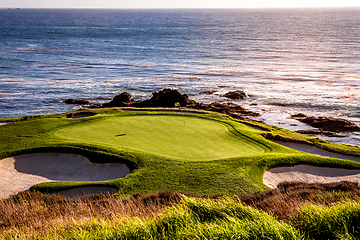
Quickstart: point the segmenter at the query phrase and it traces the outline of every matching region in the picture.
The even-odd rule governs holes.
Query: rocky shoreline
[[[168,108],[175,107],[180,107],[196,109],[217,112],[226,114],[238,119],[249,120],[255,121],[254,120],[247,118],[251,116],[256,117],[262,116],[259,113],[248,110],[240,106],[230,102],[226,103],[219,103],[217,102],[209,104],[199,103],[193,100],[189,99],[188,95],[182,94],[177,90],[165,88],[165,89],[152,93],[152,97],[150,99],[137,101],[133,100],[131,94],[127,92],[124,92],[115,96],[110,102],[100,105],[94,104],[89,107],[135,107],[139,108],[160,107],[164,107]],[[245,97],[246,93],[242,91],[233,91],[235,92],[230,92],[224,95],[231,96],[232,99],[241,99]],[[81,104],[82,100],[80,99],[68,99],[63,102],[70,104]]]
[[[353,123],[347,120],[343,119],[336,118],[322,117],[307,116],[303,114],[299,113],[301,114],[292,115],[291,117],[302,122],[314,127],[324,131],[338,132],[342,132],[353,131],[360,132],[360,127]]]
[[[133,100],[131,94],[127,92],[124,92],[115,96],[110,102],[102,104],[94,104],[90,105],[91,108],[98,107],[137,107],[135,108],[164,107],[170,108],[172,107],[189,108],[217,112],[226,114],[236,119],[258,121],[250,118],[253,117],[261,117],[260,113],[249,110],[231,102],[222,103],[216,102],[208,104],[200,103],[189,99],[188,95],[182,94],[177,90],[166,88],[165,89],[152,93],[152,97],[150,99],[137,101]],[[292,118],[318,129],[319,130],[298,130],[299,133],[313,135],[322,135],[330,137],[346,137],[339,132],[360,132],[360,127],[350,121],[343,119],[327,117],[321,117],[307,116],[301,113],[290,116]],[[247,94],[243,91],[232,91],[222,95],[225,97],[237,100],[246,98]],[[67,104],[92,104],[88,101],[79,99],[68,99],[64,101]],[[211,93],[202,93],[206,95]]]

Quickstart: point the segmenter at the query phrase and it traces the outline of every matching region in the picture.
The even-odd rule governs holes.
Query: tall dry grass
[[[153,219],[163,211],[165,206],[181,202],[182,198],[180,193],[176,193],[164,190],[153,194],[143,194],[137,193],[130,197],[124,198],[114,195],[103,195],[103,194],[71,199],[60,195],[54,195],[48,196],[38,193],[30,192],[26,192],[19,194],[7,199],[0,200],[0,238],[10,231],[12,236],[18,232],[29,233],[29,236],[36,236],[37,233],[45,232],[50,229],[60,230],[67,226],[76,226],[82,223],[87,223],[96,222],[96,224],[103,221],[110,225],[119,222],[136,217],[143,219]],[[345,200],[360,201],[360,188],[357,183],[345,182],[322,184],[284,183],[279,185],[277,189],[257,193],[250,195],[245,195],[234,198],[235,202],[239,200],[247,205],[259,210],[269,212],[279,220],[289,220],[300,211],[297,209],[305,204],[315,204],[328,205]],[[210,196],[198,196],[198,198],[210,198]],[[183,194],[185,195],[195,197],[191,194]],[[26,236],[21,239],[27,239]],[[63,226],[58,228],[55,226]]]
[[[0,231],[4,231],[11,228],[41,231],[48,227],[59,223],[64,225],[81,221],[85,221],[90,219],[118,221],[124,218],[139,217],[149,217],[153,214],[161,211],[166,204],[180,202],[180,195],[169,191],[160,191],[159,193],[144,195],[135,193],[132,197],[120,198],[115,195],[107,195],[101,194],[78,198],[69,198],[59,195],[51,195],[49,196],[33,192],[24,192],[7,199],[0,200]]]
[[[241,201],[248,205],[260,210],[271,212],[281,220],[288,219],[295,214],[299,206],[303,204],[313,204],[330,205],[330,204],[346,200],[350,200],[360,201],[360,187],[357,183],[344,181],[342,182],[324,184],[314,183],[309,184],[305,183],[289,182],[285,182],[278,185],[276,189],[265,191],[250,195],[246,195],[240,196]]]

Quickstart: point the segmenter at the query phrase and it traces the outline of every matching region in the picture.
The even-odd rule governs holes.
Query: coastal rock
[[[118,107],[129,106],[131,103],[131,94],[126,92],[124,92],[122,93],[117,95],[113,98],[111,102],[103,104],[103,107]]]
[[[232,103],[228,103],[224,104],[220,103],[213,103],[209,104],[199,103],[188,98],[188,95],[182,94],[177,90],[171,89],[164,89],[158,92],[154,92],[152,98],[147,100],[139,101],[135,102],[131,100],[131,95],[128,93],[123,93],[114,97],[114,99],[110,102],[102,105],[102,107],[122,107],[126,106],[137,107],[175,107],[175,103],[179,103],[181,107],[185,107],[189,108],[198,109],[217,112],[227,114],[235,118],[243,119],[243,116],[261,116],[259,113],[250,111],[242,107]]]
[[[307,116],[306,115],[302,113],[298,113],[298,114],[291,115],[292,118],[297,119],[306,118]]]
[[[296,119],[309,125],[324,131],[338,132],[351,131],[360,131],[360,127],[353,123],[347,120],[343,119],[336,118],[320,117],[315,117],[311,116],[309,117],[303,114],[295,114],[297,115],[292,115],[292,118]]]
[[[120,94],[115,96],[113,99],[113,102],[121,103],[126,102],[131,102],[131,94],[126,92],[124,92]]]
[[[86,100],[78,99],[66,99],[64,102],[64,103],[69,104],[90,104],[90,102]]]
[[[210,91],[205,91],[198,93],[201,94],[205,94],[210,95],[215,93],[217,91],[212,90],[208,90]]]
[[[223,95],[225,97],[237,100],[238,99],[243,99],[247,97],[247,94],[243,91],[231,91]]]
[[[174,107],[175,103],[179,103],[181,107],[185,107],[190,104],[194,103],[194,101],[190,100],[189,101],[188,95],[179,93],[180,92],[174,89],[168,89],[166,88],[158,92],[154,92],[152,97],[151,99],[133,103],[132,106],[137,107]]]
[[[235,118],[240,118],[240,116],[256,116],[254,117],[262,116],[259,113],[250,111],[238,105],[231,103],[224,104],[216,102],[217,103],[206,104],[198,103],[194,102],[196,103],[188,106],[188,107],[198,109],[222,113],[229,115]]]

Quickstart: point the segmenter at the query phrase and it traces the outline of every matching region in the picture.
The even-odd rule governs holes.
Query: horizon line
[[[69,9],[69,10],[73,9],[94,10],[150,10],[217,10],[215,9],[222,10],[230,10],[253,9],[337,9],[342,8],[340,9],[353,8],[360,8],[360,4],[359,6],[324,6],[318,7],[320,6],[314,7],[278,7],[280,6],[272,7],[203,7],[205,8],[199,7],[190,7],[178,8],[162,7],[154,8],[150,7],[146,8],[125,8],[115,7],[111,8],[105,7],[106,8],[98,7],[0,7],[0,10],[10,10],[33,9],[61,9],[65,10]]]

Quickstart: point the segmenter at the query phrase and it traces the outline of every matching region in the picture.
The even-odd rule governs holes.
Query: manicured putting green
[[[59,137],[95,143],[113,145],[169,157],[193,160],[205,160],[218,159],[241,156],[264,153],[264,146],[238,134],[234,134],[228,130],[227,126],[223,123],[218,121],[202,118],[186,116],[166,115],[138,115],[136,116],[127,116],[107,117],[72,125],[59,130],[54,134]]]

